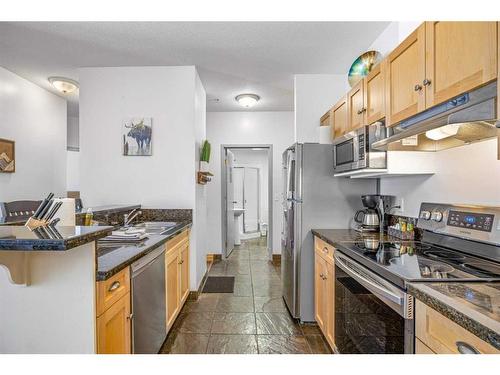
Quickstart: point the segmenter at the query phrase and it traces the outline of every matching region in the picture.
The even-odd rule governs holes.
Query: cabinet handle
[[[112,283],[108,290],[108,292],[112,292],[118,289],[120,286],[121,285],[119,281],[116,281]]]
[[[366,110],[366,108],[362,108],[358,110],[357,113],[358,115],[364,113]]]
[[[323,251],[324,253],[328,253],[328,248],[326,247],[324,247]]]
[[[325,275],[321,274],[319,275],[322,280],[324,277],[324,276]]]
[[[414,91],[418,91],[422,90],[422,85],[418,84],[417,83],[414,87]]]
[[[426,78],[425,80],[424,78],[423,85],[425,86],[429,86],[431,84],[431,80],[430,80]]]
[[[131,320],[135,317],[134,316],[133,314],[129,314],[131,315],[127,316],[127,320]]]
[[[480,353],[476,348],[466,342],[458,341],[457,340],[456,345],[459,352],[459,353],[464,354],[480,354]]]
[[[182,261],[178,262],[179,265],[182,265],[184,262],[184,260],[180,260]]]

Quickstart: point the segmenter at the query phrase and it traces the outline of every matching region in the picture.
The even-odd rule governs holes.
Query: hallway
[[[208,276],[235,276],[234,293],[228,294],[202,293],[197,301],[188,301],[184,307],[167,338],[161,352],[167,354],[286,354],[323,354],[330,353],[329,348],[316,325],[300,325],[291,318],[281,297],[280,271],[267,258],[266,238],[242,241],[242,245],[237,246],[227,261],[221,261],[212,265]]]

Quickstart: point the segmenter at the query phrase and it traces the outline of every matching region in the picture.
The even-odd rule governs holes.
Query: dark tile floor
[[[227,261],[223,261],[213,264],[208,275],[213,276],[235,276],[235,287],[233,293],[216,294],[204,293],[195,301],[187,301],[168,336],[160,353],[173,354],[205,353],[214,354],[323,354],[330,353],[329,347],[316,325],[300,325],[291,318],[285,306],[281,296],[280,270],[272,265],[268,260],[265,238],[242,241],[242,245],[237,246]]]

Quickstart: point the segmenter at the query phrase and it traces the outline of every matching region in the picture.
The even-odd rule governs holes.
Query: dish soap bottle
[[[92,209],[93,208],[88,208],[84,218],[84,224],[85,226],[89,226],[92,225],[93,214]]]

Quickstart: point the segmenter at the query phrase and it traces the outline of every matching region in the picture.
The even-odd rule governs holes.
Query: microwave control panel
[[[365,134],[363,133],[358,135],[358,140],[359,160],[364,160],[365,158]]]

